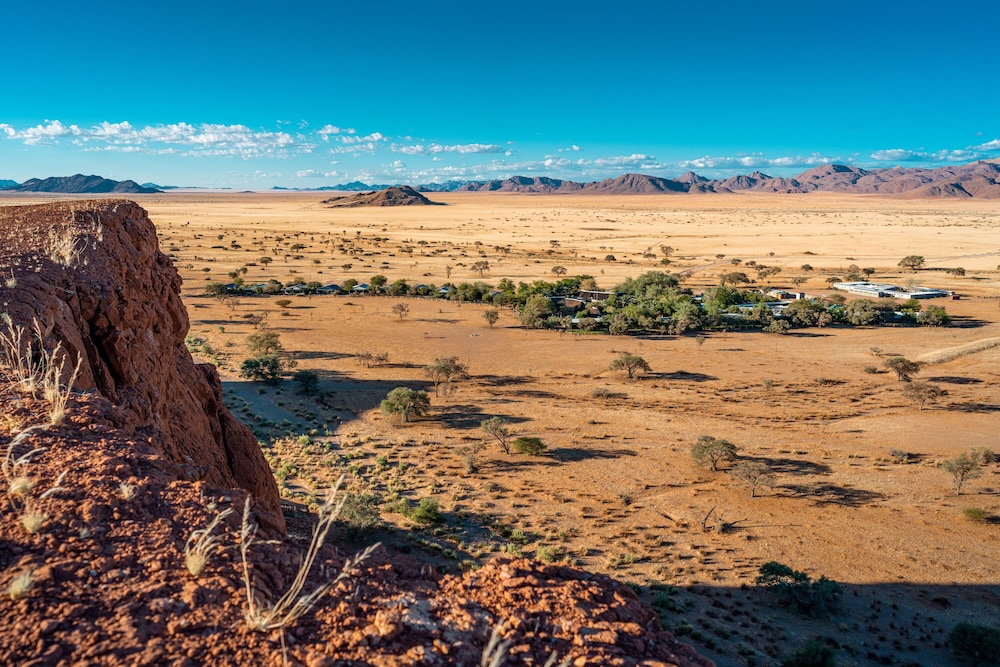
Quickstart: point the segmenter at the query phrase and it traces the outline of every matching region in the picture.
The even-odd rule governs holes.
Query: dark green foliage
[[[245,359],[242,363],[240,371],[240,377],[267,384],[277,384],[280,380],[281,374],[283,370],[283,365],[279,356],[275,354],[262,354],[255,357]]]
[[[397,387],[391,391],[380,404],[380,411],[384,414],[398,417],[402,422],[408,422],[412,417],[425,415],[430,407],[430,400],[426,392],[402,387]]]
[[[539,437],[522,436],[515,439],[512,444],[514,450],[520,453],[536,456],[542,454],[546,448],[546,446]]]
[[[736,458],[737,449],[735,445],[726,440],[711,436],[703,435],[691,447],[691,455],[699,464],[708,465],[713,472],[718,470],[719,464],[724,460],[732,461]]]
[[[379,498],[375,494],[366,492],[358,493],[348,492],[344,498],[344,502],[338,519],[354,531],[361,531],[378,526],[381,522],[379,507]]]
[[[886,368],[895,372],[899,381],[910,381],[912,375],[919,373],[921,366],[919,362],[912,361],[900,356],[894,356],[884,361],[883,364]]]
[[[423,498],[417,507],[411,510],[407,515],[408,518],[415,522],[427,525],[437,524],[443,522],[444,516],[439,509],[438,500],[431,498]]]
[[[299,370],[291,377],[298,387],[299,393],[310,395],[316,392],[319,380],[317,375],[314,371],[304,370]]]
[[[1000,630],[992,627],[961,622],[954,626],[949,634],[948,641],[953,651],[959,658],[969,660],[973,666],[1000,664]]]
[[[822,575],[818,580],[812,581],[808,575],[775,561],[771,561],[761,566],[756,583],[774,590],[781,606],[787,606],[798,613],[816,616],[822,615],[836,608],[843,593],[842,586]]]
[[[786,658],[782,661],[782,667],[833,667],[837,664],[834,659],[834,654],[831,648],[826,644],[822,638],[817,637],[810,640],[797,651]]]

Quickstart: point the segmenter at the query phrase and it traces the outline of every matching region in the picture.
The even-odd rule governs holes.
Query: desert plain
[[[993,463],[959,493],[941,463],[975,447],[998,448],[1000,409],[1000,205],[992,201],[822,194],[613,196],[432,193],[444,206],[330,209],[320,193],[174,193],[134,196],[158,228],[161,248],[181,272],[195,355],[219,365],[232,411],[255,429],[290,507],[306,507],[345,470],[354,489],[377,497],[398,549],[412,550],[446,568],[473,567],[497,551],[566,562],[634,584],[663,615],[664,623],[722,665],[758,664],[813,635],[827,636],[859,664],[949,664],[944,638],[955,621],[992,622],[1000,615],[1000,565],[996,559],[1000,511],[1000,467]],[[651,270],[681,274],[683,286],[699,293],[750,262],[782,269],[757,283],[825,297],[850,265],[874,268],[873,281],[954,290],[959,299],[933,299],[954,318],[949,327],[823,327],[771,334],[755,330],[631,336],[529,329],[506,307],[493,327],[483,317],[489,306],[440,298],[360,295],[244,296],[228,303],[204,294],[207,282],[230,282],[232,271],[248,282],[368,283],[375,274],[416,284],[557,280],[553,267],[592,277],[602,290]],[[769,604],[753,588],[759,567],[770,560],[841,583],[845,590],[841,613],[828,619],[804,618]],[[264,387],[239,377],[248,335],[257,332],[248,315],[259,315],[300,369],[317,373],[321,397],[300,395],[291,381]],[[766,462],[775,478],[754,493],[729,474],[696,464],[690,446],[703,434],[735,443],[739,459]],[[895,355],[926,362],[917,376],[948,393],[920,409],[882,363]],[[380,413],[379,402],[397,385],[429,391],[432,407],[425,417],[402,425]],[[489,417],[505,418],[514,434],[542,438],[544,455],[505,454],[479,427]],[[415,502],[437,498],[445,523],[423,529],[392,509],[400,497]],[[436,393],[424,367],[449,356],[468,367],[468,377]],[[608,367],[623,351],[642,356],[652,369],[632,380]],[[461,452],[482,441],[475,472],[468,472]],[[919,272],[898,266],[908,254],[926,258]],[[387,355],[379,366],[359,363],[364,353]],[[969,520],[968,508],[983,510],[985,521]]]

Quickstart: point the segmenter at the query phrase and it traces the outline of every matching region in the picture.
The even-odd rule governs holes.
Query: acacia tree
[[[953,479],[955,485],[956,495],[960,495],[962,486],[966,480],[977,478],[982,475],[982,467],[974,457],[967,453],[963,453],[954,458],[946,460],[941,464],[943,469],[950,473]]]
[[[484,260],[480,260],[472,264],[471,269],[478,272],[481,278],[483,277],[485,272],[490,268],[488,261]]]
[[[894,356],[884,361],[883,365],[888,369],[896,372],[898,381],[903,381],[910,382],[912,375],[919,373],[922,365],[918,362],[911,361],[901,356]]]
[[[740,461],[734,465],[731,471],[732,476],[749,486],[751,498],[755,497],[755,491],[758,486],[771,486],[774,482],[774,476],[771,472],[770,468],[764,463],[759,461]]]
[[[451,385],[454,380],[460,379],[468,377],[468,369],[466,365],[459,362],[457,357],[448,357],[444,358],[436,358],[434,363],[425,367],[425,372],[434,384],[436,395],[440,395],[440,387],[443,383],[447,383],[446,388],[446,394],[451,393]]]
[[[923,256],[915,255],[909,255],[899,261],[898,266],[905,268],[908,268],[915,272],[923,266],[925,262],[925,258]]]
[[[493,327],[499,319],[500,315],[499,310],[495,309],[489,309],[483,312],[484,319],[488,322],[490,328],[494,328]]]
[[[481,430],[488,436],[498,441],[505,454],[510,454],[510,438],[512,434],[505,420],[499,417],[492,417],[481,422]]]
[[[637,372],[650,372],[652,369],[646,360],[640,356],[632,354],[628,352],[624,352],[610,364],[609,369],[613,371],[622,370],[626,372],[629,379],[633,379]]]
[[[426,415],[430,407],[430,399],[426,392],[403,387],[397,387],[388,393],[387,397],[380,404],[380,411],[384,414],[397,417],[404,423],[409,421],[413,417]]]
[[[401,321],[409,314],[409,306],[404,303],[397,303],[392,307],[391,311],[397,315]]]
[[[691,448],[692,457],[700,464],[708,465],[713,472],[718,470],[719,465],[723,460],[730,461],[736,459],[737,447],[729,441],[702,434]]]
[[[908,382],[903,389],[903,395],[907,398],[917,403],[919,410],[923,410],[926,403],[930,402],[932,403],[941,397],[947,395],[947,391],[927,382]]]
[[[560,277],[566,274],[568,270],[562,266],[552,266],[551,271],[555,276]]]

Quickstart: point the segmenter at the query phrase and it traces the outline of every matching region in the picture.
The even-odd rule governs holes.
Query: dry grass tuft
[[[338,493],[344,481],[342,475],[331,491],[326,501],[319,509],[318,522],[313,531],[312,539],[295,578],[286,592],[274,604],[263,602],[253,585],[248,558],[249,549],[254,540],[257,528],[250,523],[250,496],[246,501],[242,520],[240,549],[243,563],[245,589],[248,603],[245,618],[249,629],[262,632],[287,627],[313,608],[320,598],[341,581],[349,577],[354,569],[369,556],[381,543],[375,543],[346,561],[340,572],[333,580],[320,585],[310,593],[302,594],[309,573],[321,547],[331,527],[342,511],[347,495]]]
[[[196,577],[200,575],[208,563],[215,548],[222,536],[211,534],[223,520],[232,513],[233,509],[227,509],[215,516],[206,528],[193,531],[186,542],[184,550],[185,565],[190,574]]]
[[[8,586],[7,592],[10,599],[14,601],[21,599],[27,596],[34,587],[35,579],[33,569],[27,568],[15,575]]]

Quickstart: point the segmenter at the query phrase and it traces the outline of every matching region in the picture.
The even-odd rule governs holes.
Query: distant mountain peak
[[[93,194],[141,194],[162,192],[158,189],[144,187],[132,180],[117,181],[94,175],[87,176],[80,174],[66,177],[51,177],[43,179],[30,179],[11,189],[20,192],[40,192],[74,194],[78,193]]]

